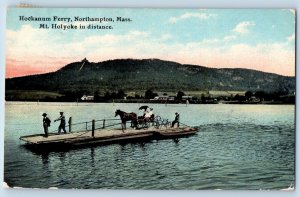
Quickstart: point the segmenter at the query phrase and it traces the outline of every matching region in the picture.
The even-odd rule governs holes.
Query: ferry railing
[[[92,131],[92,136],[94,136],[95,132],[95,130],[98,130],[110,128],[118,128],[115,126],[121,125],[122,131],[123,129],[123,125],[120,120],[121,119],[103,119],[88,121],[73,123],[72,121],[72,117],[70,117],[68,123],[69,124],[64,127],[71,133],[74,133],[87,131],[79,135],[82,135],[91,131]],[[52,132],[56,132],[58,131],[57,129]],[[117,121],[119,122],[116,122]]]
[[[96,120],[94,119],[90,121],[79,122],[75,123],[72,122],[72,117],[70,117],[68,123],[70,124],[66,125],[66,127],[71,134],[71,132],[73,133],[80,132],[80,136],[85,134],[91,131],[93,138],[96,130],[107,129],[112,129],[121,128],[117,126],[121,126],[122,131],[124,131],[124,125],[122,124],[120,119],[102,119]],[[154,122],[151,122],[154,127],[158,129],[165,127],[165,128],[170,127],[172,122],[171,123],[168,119],[164,119],[159,116],[156,116],[153,121]],[[180,122],[180,124],[187,126],[186,124]],[[144,128],[142,124],[141,126],[139,122],[138,126],[140,126]],[[146,128],[150,127],[148,126],[149,127],[144,127]],[[179,126],[179,121],[178,124]]]

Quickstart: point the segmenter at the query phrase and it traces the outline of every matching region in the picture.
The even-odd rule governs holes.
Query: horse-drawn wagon
[[[137,114],[133,112],[129,113],[127,113],[118,109],[115,113],[115,117],[119,115],[122,123],[122,126],[125,130],[126,128],[126,122],[129,121],[131,122],[131,127],[137,129],[147,129],[151,127],[158,129],[162,127],[166,127],[171,126],[171,121],[170,123],[168,119],[164,119],[159,116],[157,116],[154,114],[152,114],[149,116],[145,113],[148,106],[143,106],[139,108],[139,110],[144,109],[145,111],[143,116],[137,116]]]

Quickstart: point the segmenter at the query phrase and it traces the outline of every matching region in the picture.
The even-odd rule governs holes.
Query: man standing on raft
[[[57,119],[53,121],[55,122],[60,120],[60,124],[58,128],[58,134],[62,133],[61,132],[62,129],[66,135],[66,131],[65,126],[66,125],[65,116],[64,117],[63,112],[60,112],[60,117]]]
[[[177,127],[179,127],[179,113],[176,112],[175,115],[175,119],[172,123],[172,126],[170,127],[174,127],[174,126],[177,122]]]
[[[45,133],[44,137],[48,137],[48,127],[50,127],[51,120],[48,118],[46,113],[44,113],[42,114],[43,118],[43,123],[44,133]]]

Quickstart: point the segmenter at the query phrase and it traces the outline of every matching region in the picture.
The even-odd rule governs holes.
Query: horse
[[[127,113],[118,109],[118,110],[115,111],[115,117],[119,115],[122,123],[123,124],[123,128],[126,129],[126,123],[127,121],[131,121],[131,127],[133,127],[137,128],[137,114],[132,112],[131,113]]]

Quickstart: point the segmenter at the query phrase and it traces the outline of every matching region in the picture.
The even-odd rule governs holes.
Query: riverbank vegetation
[[[157,92],[153,89],[149,89],[144,92],[140,91],[132,91],[126,92],[121,89],[120,90],[109,92],[110,91],[102,92],[97,90],[92,95],[84,91],[65,92],[59,93],[55,92],[39,91],[29,90],[31,91],[17,90],[11,90],[6,92],[6,101],[29,101],[52,102],[107,102],[130,103],[173,103],[196,104],[215,104],[219,103],[230,104],[295,104],[295,93],[285,92],[245,91],[188,91],[166,92]]]

